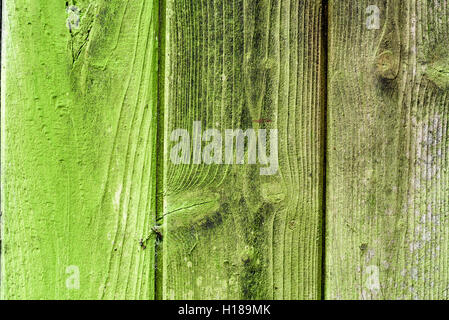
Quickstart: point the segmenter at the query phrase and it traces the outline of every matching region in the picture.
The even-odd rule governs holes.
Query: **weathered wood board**
[[[329,4],[328,135],[327,164],[325,299],[447,299],[449,283],[448,236],[449,166],[448,120],[449,110],[449,8],[446,1],[420,1],[416,0],[398,1],[344,1],[330,0]],[[375,20],[378,13],[379,23]]]
[[[158,6],[157,1],[88,0],[72,1],[48,0],[6,0],[3,15],[5,28],[2,50],[2,211],[3,235],[2,262],[2,297],[7,299],[126,298],[153,299],[155,294],[154,271],[154,237],[150,227],[155,224],[156,121],[158,52],[157,48]],[[146,250],[140,247],[139,239],[148,237]]]
[[[164,236],[162,248],[162,285],[158,297],[165,299],[319,299],[321,294],[321,231],[323,202],[324,100],[323,9],[321,1],[257,0],[210,1],[206,0],[168,0],[166,10],[164,125],[164,209],[158,220],[163,224]],[[279,170],[273,175],[261,175],[260,169],[266,166],[248,164],[253,148],[245,148],[245,164],[225,164],[224,156],[215,158],[212,164],[205,164],[193,146],[200,137],[196,132],[204,134],[206,129],[214,129],[225,148],[225,129],[278,129]],[[176,134],[176,129],[187,130],[192,141],[189,147],[193,154],[186,155],[191,163],[175,164],[170,155],[180,139]],[[203,157],[208,144],[203,141]]]
[[[449,174],[448,170],[449,8],[446,1],[392,0],[306,0],[147,0],[143,1],[103,0],[5,0],[3,11],[1,106],[2,231],[1,297],[7,299],[358,299],[447,299],[449,294]],[[245,143],[239,154],[238,138]]]

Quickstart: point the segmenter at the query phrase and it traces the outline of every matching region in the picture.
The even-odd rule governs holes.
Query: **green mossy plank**
[[[164,209],[160,220],[163,226],[161,299],[318,299],[321,294],[321,235],[323,183],[324,100],[323,9],[321,1],[269,0],[215,0],[168,0],[166,11],[166,47],[164,112],[165,116]],[[258,165],[220,165],[192,164],[176,165],[171,162],[169,154],[176,142],[169,141],[173,129],[187,129],[190,133],[195,120],[201,121],[203,131],[214,127],[223,134],[225,129],[267,128],[279,130],[279,172],[272,176],[260,176]],[[272,122],[256,123],[259,119],[268,119]]]
[[[328,140],[327,169],[325,295],[326,299],[448,299],[449,290],[448,205],[449,197],[449,150],[448,131],[449,101],[448,96],[449,44],[449,8],[446,1],[366,1],[343,1],[331,0],[329,5]],[[380,17],[379,29],[367,27],[366,20],[375,18],[373,9],[366,10],[371,5],[378,5]],[[368,26],[376,27],[374,21],[369,20]]]
[[[155,163],[158,54],[157,50],[158,6],[157,1],[88,0],[72,1],[48,0],[6,0],[3,13],[5,29],[4,33],[2,71],[2,237],[2,299],[41,299],[154,298],[154,235],[150,231],[155,222]],[[144,251],[138,240],[148,237]],[[75,278],[79,269],[79,287]]]

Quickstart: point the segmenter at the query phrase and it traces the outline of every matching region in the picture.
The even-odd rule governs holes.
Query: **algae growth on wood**
[[[160,217],[164,229],[161,297],[165,299],[243,298],[250,299],[316,299],[320,297],[321,283],[321,234],[323,179],[323,112],[324,108],[323,29],[323,8],[320,1],[291,1],[285,0],[265,1],[244,1],[168,0],[166,9],[165,82],[164,109],[165,124],[164,179],[164,209]],[[193,145],[195,139],[203,138],[202,148],[207,145],[204,134],[207,129],[215,129],[224,141],[226,129],[256,130],[278,130],[278,169],[274,175],[260,175],[260,169],[265,166],[249,164],[252,148],[245,148],[244,164],[226,164],[218,159],[210,164],[203,162],[200,154],[191,154],[189,160],[180,158],[177,165],[169,158],[177,141],[177,130],[186,130]]]
[[[3,15],[5,28],[2,51],[2,221],[2,297],[6,299],[60,299],[135,298],[152,299],[154,295],[154,237],[150,229],[155,223],[155,148],[156,136],[158,3],[154,1],[89,0],[73,1],[47,0],[6,0]],[[138,243],[145,238],[146,250]]]
[[[449,83],[449,9],[446,1],[341,1],[331,0],[329,6],[329,56],[328,148],[327,165],[325,299],[447,299],[449,285],[448,234],[449,144],[447,136],[449,104],[447,87]]]

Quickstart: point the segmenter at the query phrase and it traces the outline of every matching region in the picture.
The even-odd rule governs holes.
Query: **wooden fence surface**
[[[374,3],[370,1],[330,1],[329,14],[328,123],[328,141],[327,166],[325,296],[330,299],[424,299],[447,298],[449,285],[448,266],[449,162],[448,124],[449,52],[449,8],[444,1],[408,1],[376,1],[380,12],[380,30],[368,30],[364,24],[367,18],[365,9]]]
[[[175,128],[187,128],[191,133],[193,121],[200,120],[203,128],[214,128],[222,132],[229,128],[278,128],[279,174],[261,176],[259,166],[214,164],[210,165],[174,165],[165,157],[165,238],[163,242],[163,298],[244,298],[248,299],[273,298],[320,298],[321,251],[323,116],[322,92],[324,81],[320,60],[322,56],[322,36],[321,5],[319,1],[298,2],[270,1],[167,1],[166,88],[167,96],[164,105],[166,139]],[[256,119],[270,119],[272,122],[256,123]],[[168,156],[171,150],[166,149],[164,154]]]
[[[2,161],[1,298],[8,299],[446,299],[449,291],[449,175],[448,168],[449,8],[446,1],[392,0],[142,0],[136,1],[114,0],[5,0],[2,15],[3,26],[1,95]],[[227,130],[240,130],[249,136],[239,165],[238,138],[231,136],[237,154],[228,159]],[[267,133],[267,156],[273,162],[263,163],[262,131]],[[251,146],[251,132],[256,132],[257,145]]]

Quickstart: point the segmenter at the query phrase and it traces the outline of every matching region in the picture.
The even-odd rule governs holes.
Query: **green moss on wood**
[[[146,237],[155,223],[155,164],[157,77],[157,39],[158,7],[156,1],[103,1],[99,0],[69,1],[44,0],[40,1],[8,0],[3,13],[6,38],[3,43],[2,100],[2,210],[3,214],[2,283],[2,297],[6,299],[64,299],[129,298],[152,299],[154,295],[154,238],[148,240],[144,251],[138,240]],[[79,288],[73,277],[79,272]],[[72,25],[66,24],[70,16]]]

